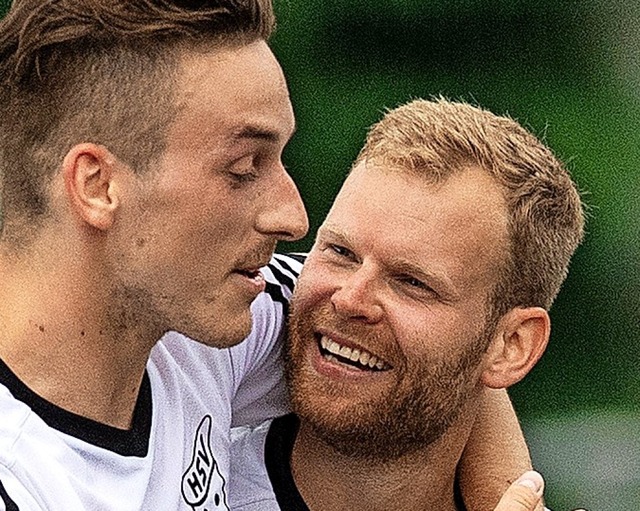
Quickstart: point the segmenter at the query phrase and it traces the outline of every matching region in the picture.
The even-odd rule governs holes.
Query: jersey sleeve
[[[40,505],[34,497],[18,478],[17,478],[4,466],[0,464],[0,511],[48,511],[44,505]]]
[[[289,408],[284,381],[283,352],[283,344],[286,334],[286,321],[289,310],[289,304],[295,284],[302,267],[304,256],[275,254],[268,266],[261,270],[266,280],[266,289],[252,304],[253,325],[251,334],[243,343],[230,349],[231,358],[237,383],[237,387],[232,406],[232,426],[258,424],[264,420],[288,413]]]

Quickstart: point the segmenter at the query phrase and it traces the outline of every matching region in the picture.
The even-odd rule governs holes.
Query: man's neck
[[[109,300],[109,293],[104,293],[105,282],[100,283],[79,268],[68,267],[58,272],[50,262],[49,267],[37,264],[0,264],[3,285],[0,291],[0,357],[24,384],[41,397],[66,410],[104,424],[123,429],[129,428],[152,343],[139,325],[128,328],[124,324],[115,329],[110,319],[119,306]]]
[[[450,429],[442,438],[425,448],[391,461],[378,462],[374,460],[344,456],[315,435],[312,429],[302,421],[294,447],[291,462],[293,476],[299,491],[311,511],[373,511],[395,509],[406,511],[432,509],[442,511],[457,511],[454,496],[455,473],[457,464],[471,427],[460,424]]]

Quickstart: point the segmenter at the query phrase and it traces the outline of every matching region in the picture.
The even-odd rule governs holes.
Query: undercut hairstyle
[[[468,104],[439,98],[432,101],[416,100],[387,112],[382,119],[370,129],[366,142],[355,163],[368,162],[392,171],[408,172],[422,176],[434,184],[441,183],[454,173],[470,170],[489,173],[501,189],[506,204],[508,224],[507,241],[497,283],[488,296],[488,318],[494,326],[500,317],[513,308],[538,306],[549,310],[567,274],[570,260],[583,237],[585,216],[580,194],[568,171],[547,146],[514,120]]]
[[[15,0],[6,17],[0,21],[0,186],[4,225],[2,239],[18,243],[29,235],[48,214],[47,188],[70,148],[79,143],[91,142],[103,145],[139,173],[149,170],[163,152],[167,128],[178,112],[174,87],[178,76],[181,55],[186,51],[206,51],[216,47],[236,46],[269,39],[276,23],[271,0]]]

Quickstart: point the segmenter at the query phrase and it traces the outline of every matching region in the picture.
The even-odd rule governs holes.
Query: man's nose
[[[267,206],[257,219],[257,229],[261,232],[276,237],[280,240],[287,241],[295,241],[305,236],[309,228],[308,217],[300,194],[290,175],[282,167],[275,185],[267,200]]]
[[[359,320],[363,322],[372,324],[378,322],[382,318],[383,312],[383,308],[380,299],[381,290],[376,272],[374,268],[369,268],[361,265],[344,279],[331,297],[331,301],[337,313],[346,318]]]

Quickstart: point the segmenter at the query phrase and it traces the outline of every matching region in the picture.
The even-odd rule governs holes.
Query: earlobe
[[[84,143],[73,146],[64,159],[62,168],[66,192],[71,206],[80,219],[90,226],[100,230],[109,229],[113,223],[119,203],[116,183],[114,181],[114,171],[117,161],[114,155],[104,147],[93,143]]]
[[[482,383],[491,388],[506,388],[520,381],[536,364],[546,349],[550,334],[550,319],[547,311],[539,307],[530,307],[511,309],[500,321],[493,340],[488,350],[484,368],[481,378]]]

